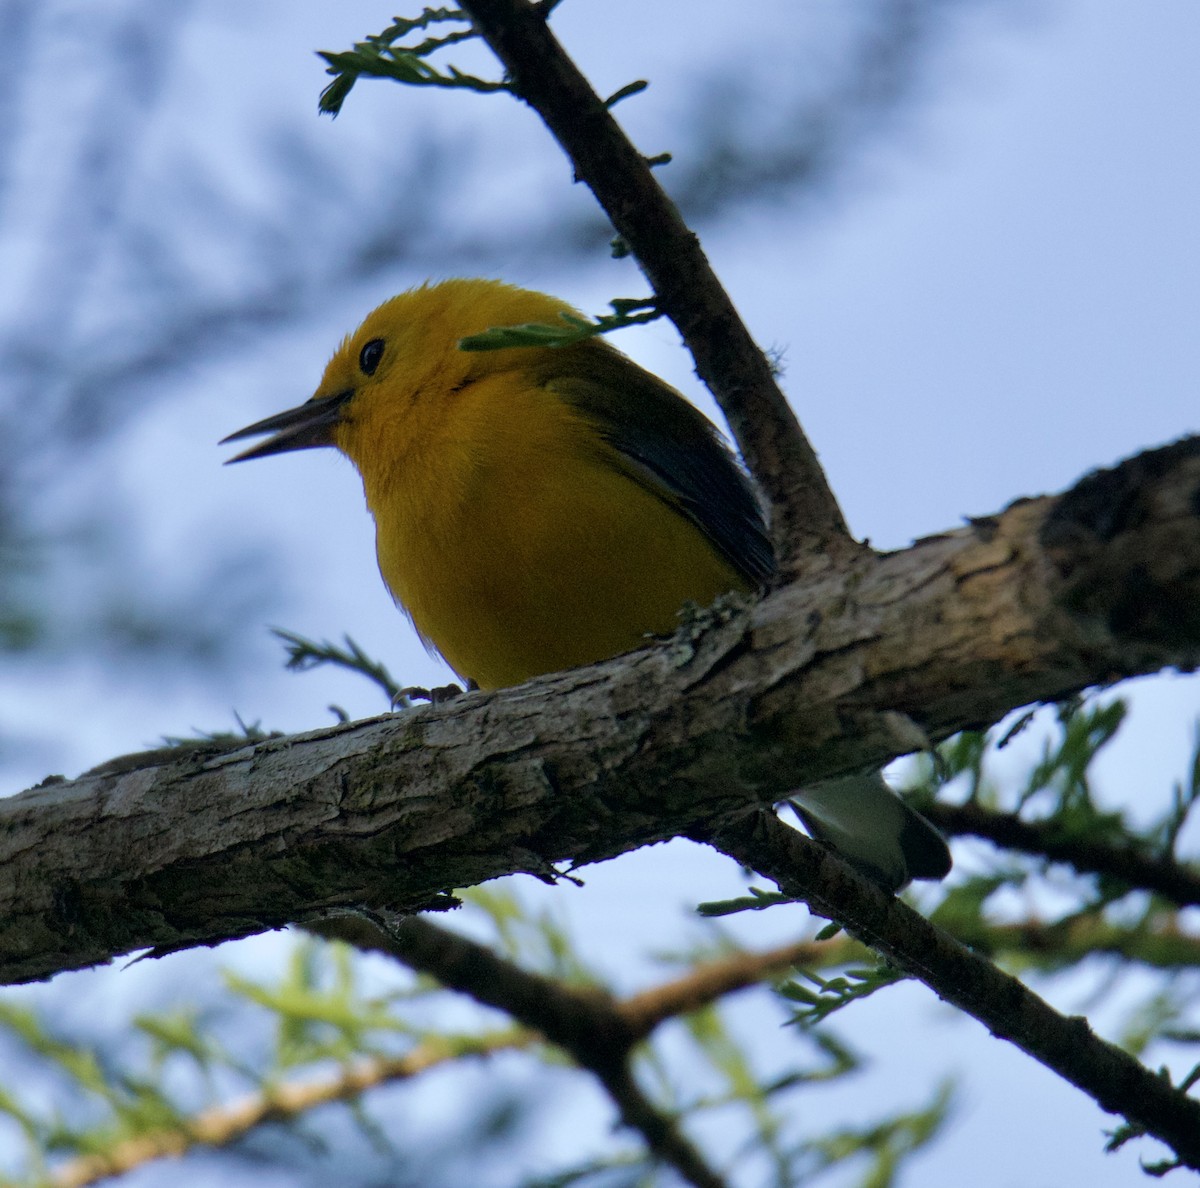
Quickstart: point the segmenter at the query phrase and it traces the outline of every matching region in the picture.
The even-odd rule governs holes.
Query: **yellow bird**
[[[677,392],[598,337],[563,346],[461,351],[460,340],[497,326],[561,324],[572,308],[544,294],[484,279],[459,279],[415,288],[378,306],[336,350],[312,399],[245,428],[223,440],[274,434],[230,461],[332,445],[356,464],[375,523],[379,566],[385,582],[422,637],[462,677],[485,689],[520,683],[537,675],[596,661],[639,647],[647,635],[669,633],[686,601],[707,605],[722,592],[760,590],[775,570],[770,539],[752,487],[714,427]],[[830,783],[814,791],[814,810],[803,813],[820,835],[882,881],[896,887],[911,877],[942,877],[950,863],[943,839],[874,777]],[[882,858],[852,839],[863,832],[887,835]],[[865,782],[877,790],[859,795],[845,789]]]

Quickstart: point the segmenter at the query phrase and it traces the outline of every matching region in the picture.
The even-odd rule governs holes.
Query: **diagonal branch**
[[[925,983],[940,997],[981,1021],[992,1034],[1011,1042],[1093,1098],[1105,1110],[1125,1117],[1172,1148],[1184,1165],[1200,1171],[1200,1103],[1172,1085],[1166,1077],[1150,1072],[1129,1054],[1095,1035],[1083,1017],[1064,1017],[1018,981],[929,922],[902,901],[887,895],[817,844],[782,823],[771,813],[761,812],[692,835],[769,877],[787,894],[803,900],[819,915],[834,920],[905,972]]]
[[[749,468],[768,499],[772,528],[785,572],[794,572],[822,553],[848,554],[853,551],[846,524],[814,451],[776,383],[768,361],[753,340],[716,277],[696,237],[653,176],[645,157],[631,144],[611,114],[548,29],[544,7],[521,0],[464,0],[463,8],[506,68],[513,90],[536,110],[573,162],[576,177],[587,184],[639,262],[654,291],[658,307],[674,322],[693,356],[698,372],[720,405]]]
[[[961,729],[991,724],[1011,709],[1128,675],[1200,663],[1200,439],[1188,439],[1089,477],[1059,499],[1026,500],[969,527],[778,590],[753,607],[735,603],[690,618],[667,644],[509,689],[255,745],[201,744],[115,760],[70,783],[57,779],[0,803],[0,980],[30,980],[144,947],[172,948],[248,934],[358,904],[408,910],[447,902],[442,890],[521,870],[551,879],[555,862],[594,862],[781,799],[805,783],[880,763]]]

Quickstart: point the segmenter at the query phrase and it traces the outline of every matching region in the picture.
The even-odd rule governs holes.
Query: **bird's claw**
[[[433,705],[439,705],[444,704],[463,694],[464,690],[456,682],[445,685],[429,688],[421,686],[408,686],[399,690],[392,701],[393,707],[415,700],[426,701]]]

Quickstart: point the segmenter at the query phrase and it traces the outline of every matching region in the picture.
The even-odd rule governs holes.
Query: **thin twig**
[[[1200,938],[1182,931],[1177,913],[1169,910],[1134,928],[1111,924],[1096,910],[1086,910],[1061,920],[1047,923],[1029,920],[1003,925],[992,925],[970,920],[955,920],[948,928],[958,940],[978,953],[992,957],[1011,956],[1037,968],[1055,969],[1074,965],[1088,957],[1114,956],[1131,965],[1135,963],[1152,968],[1170,971],[1193,970],[1200,966]]]
[[[772,879],[786,893],[806,902],[815,913],[837,922],[904,971],[925,983],[939,996],[981,1021],[993,1034],[1011,1042],[1093,1098],[1105,1110],[1123,1116],[1171,1147],[1183,1164],[1200,1171],[1200,1103],[1172,1085],[1167,1078],[1152,1073],[1130,1055],[1095,1035],[1083,1017],[1064,1017],[1016,979],[1004,973],[907,906],[857,874],[844,863],[767,812],[757,812],[692,835]]]
[[[673,320],[694,358],[698,372],[719,403],[750,470],[766,495],[783,574],[792,574],[831,552],[849,552],[854,543],[815,453],[775,381],[769,363],[748,332],[712,270],[698,240],[655,179],[645,158],[628,140],[606,106],[561,47],[547,26],[544,10],[524,0],[465,0],[463,8],[506,68],[513,91],[535,109],[571,159],[577,177],[590,188],[641,265],[655,293],[657,306]]]
[[[994,811],[974,803],[958,805],[937,802],[922,806],[922,813],[946,833],[957,836],[968,835],[984,838],[1006,849],[1015,850],[1069,865],[1079,872],[1117,879],[1135,889],[1153,892],[1182,907],[1200,905],[1200,873],[1169,855],[1155,855],[1127,844],[1114,844],[1100,840],[1068,835],[1057,820],[1026,821],[1014,814]]]
[[[82,1156],[59,1167],[48,1180],[54,1188],[83,1188],[102,1179],[122,1174],[153,1160],[180,1156],[195,1146],[225,1147],[266,1122],[291,1120],[325,1104],[354,1100],[375,1086],[413,1078],[432,1068],[466,1056],[485,1056],[497,1051],[529,1046],[539,1039],[535,1033],[517,1028],[491,1034],[447,1040],[430,1038],[402,1057],[378,1057],[357,1062],[328,1077],[281,1085],[236,1104],[207,1109],[177,1127],[155,1131],[118,1143],[107,1151]]]
[[[757,953],[745,952],[702,964],[679,978],[622,1000],[616,1007],[633,1033],[640,1038],[648,1035],[663,1022],[690,1012],[735,992],[758,985],[795,967],[815,968],[838,964],[850,955],[851,947],[843,937],[831,940],[795,943]],[[854,956],[863,951],[854,943]]]

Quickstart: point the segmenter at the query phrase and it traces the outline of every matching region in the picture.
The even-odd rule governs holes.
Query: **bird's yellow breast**
[[[385,473],[364,472],[365,493],[376,523],[378,563],[388,587],[422,633],[459,674],[486,688],[514,684],[539,674],[595,661],[637,647],[647,633],[670,632],[685,601],[706,604],[721,592],[747,586],[690,520],[622,471],[596,429],[546,387],[518,373],[500,371],[453,393],[427,394],[442,405],[405,438],[404,446]]]

